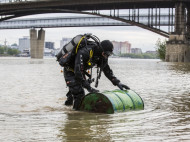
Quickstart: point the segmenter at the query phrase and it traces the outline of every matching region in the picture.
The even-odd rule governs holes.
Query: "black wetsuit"
[[[86,71],[87,70],[95,66],[103,68],[102,69],[102,70],[107,78],[114,84],[112,85],[116,85],[120,82],[114,75],[108,64],[108,59],[105,59],[102,55],[102,51],[99,46],[98,47],[95,43],[91,43],[84,47],[78,50],[77,55],[72,58],[68,66],[64,67],[64,75],[66,83],[69,88],[69,92],[67,93],[67,97],[74,97],[74,104],[73,108],[77,109],[78,104],[81,100],[81,99],[85,94],[84,89],[86,85],[84,85],[86,81],[85,73]],[[93,54],[90,58],[90,53],[92,53],[93,51]]]

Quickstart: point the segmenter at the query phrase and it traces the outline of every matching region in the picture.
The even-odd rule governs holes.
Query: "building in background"
[[[144,53],[155,55],[157,54],[157,51],[147,51]]]
[[[120,55],[123,54],[130,53],[131,49],[131,44],[127,41],[124,42],[112,41],[114,47],[114,51],[112,52],[116,55]]]
[[[54,50],[55,48],[55,47],[54,44],[55,46],[54,42],[45,42],[45,48]]]
[[[54,49],[45,48],[44,51],[44,56],[50,56],[48,57],[55,56],[55,54]]]
[[[71,38],[62,38],[62,40],[60,42],[60,49],[62,49],[64,45],[71,41],[73,39]]]
[[[142,54],[142,50],[139,48],[131,48],[131,53],[134,54]]]
[[[54,49],[55,51],[55,47],[54,44],[55,46],[54,42],[45,42],[44,55],[45,56],[50,56],[48,57],[55,56],[55,52]]]
[[[19,38],[19,46],[18,51],[19,49],[22,53],[24,50],[30,50],[30,38],[26,36],[27,37]]]
[[[19,46],[16,44],[11,45],[11,48],[14,49],[18,49],[19,51]]]

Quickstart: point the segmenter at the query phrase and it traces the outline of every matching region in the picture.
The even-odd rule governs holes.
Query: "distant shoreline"
[[[0,57],[18,57],[15,55],[8,55],[0,54]]]

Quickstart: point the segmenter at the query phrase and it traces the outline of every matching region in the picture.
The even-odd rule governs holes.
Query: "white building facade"
[[[122,42],[112,41],[114,47],[114,51],[112,52],[116,55],[120,55],[123,54],[130,53],[131,49],[131,45],[128,41]]]
[[[30,50],[30,38],[28,37],[22,37],[24,38],[19,38],[19,48],[18,49],[22,52],[25,50]]]

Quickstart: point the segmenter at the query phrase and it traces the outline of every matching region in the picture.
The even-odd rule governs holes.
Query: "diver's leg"
[[[67,96],[67,100],[65,101],[65,105],[68,106],[73,105],[73,97],[71,91],[70,91],[65,95]]]

